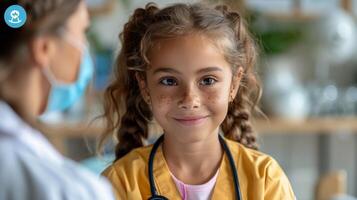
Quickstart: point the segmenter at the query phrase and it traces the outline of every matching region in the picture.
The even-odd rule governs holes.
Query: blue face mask
[[[74,104],[78,100],[82,97],[85,92],[86,88],[93,76],[94,70],[93,62],[90,55],[89,50],[86,46],[81,48],[82,56],[80,66],[78,74],[77,79],[74,83],[69,84],[56,80],[52,73],[46,67],[43,71],[51,85],[51,90],[49,94],[47,105],[45,112],[46,113],[54,111],[62,111],[68,108]]]

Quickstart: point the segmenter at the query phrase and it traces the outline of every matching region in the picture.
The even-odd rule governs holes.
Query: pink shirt
[[[186,184],[179,180],[170,172],[171,176],[173,179],[180,193],[183,200],[207,200],[211,199],[212,192],[216,182],[218,173],[218,169],[216,173],[208,182],[200,185],[190,185]]]

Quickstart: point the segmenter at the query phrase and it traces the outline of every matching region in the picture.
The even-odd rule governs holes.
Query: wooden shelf
[[[298,120],[274,119],[267,121],[258,121],[255,123],[255,127],[258,133],[263,134],[275,134],[279,133],[288,134],[324,134],[339,133],[343,132],[357,133],[357,117],[337,117],[333,118],[329,117],[327,118],[312,118],[304,120],[296,121]]]
[[[340,132],[349,133],[357,133],[357,117],[338,117],[334,118],[328,117],[330,118],[313,118],[299,121],[295,120],[278,119],[264,120],[258,120],[254,123],[253,123],[256,130],[260,135],[281,134],[321,134],[342,133]],[[79,123],[71,125],[67,124],[47,125],[42,128],[45,133],[50,137],[59,138],[79,138],[84,137],[95,138],[100,136],[104,129],[102,125],[95,124],[89,125],[85,123]],[[154,128],[155,132],[160,132],[160,128]]]

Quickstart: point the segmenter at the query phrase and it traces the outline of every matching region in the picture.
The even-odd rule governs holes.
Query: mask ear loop
[[[89,53],[89,45],[88,41],[86,41],[82,43],[77,40],[72,36],[67,35],[69,34],[67,30],[64,28],[62,28],[58,30],[58,34],[66,41],[69,43],[79,51],[81,55],[81,59],[86,52]],[[58,81],[53,74],[50,69],[50,67],[46,67],[48,68],[44,68],[43,72],[51,84],[62,85],[72,85],[61,81]]]
[[[57,80],[51,71],[49,65],[48,67],[42,68],[42,71],[45,76],[52,86],[53,85],[70,85],[70,84],[60,81]]]
[[[82,42],[79,41],[78,38],[73,37],[66,29],[67,28],[62,28],[57,31],[60,36],[61,37],[66,41],[76,48],[82,53],[80,54],[84,54],[84,51],[89,51],[89,43],[86,39]]]
[[[81,42],[76,38],[75,38],[68,33],[69,32],[64,29],[61,29],[60,32],[60,34],[64,39],[65,40],[76,48],[83,54],[84,52],[85,51],[89,49],[89,44],[87,40],[86,40],[82,42]]]

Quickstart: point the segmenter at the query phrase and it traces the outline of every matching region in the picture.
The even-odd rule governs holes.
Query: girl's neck
[[[169,134],[166,134],[163,144],[163,152],[167,163],[170,170],[173,175],[184,183],[193,185],[202,184],[206,182],[215,175],[220,165],[222,158],[223,154],[223,150],[220,144],[217,134],[210,134],[213,135],[203,140],[198,142],[190,143],[185,144],[179,143],[170,138]]]

